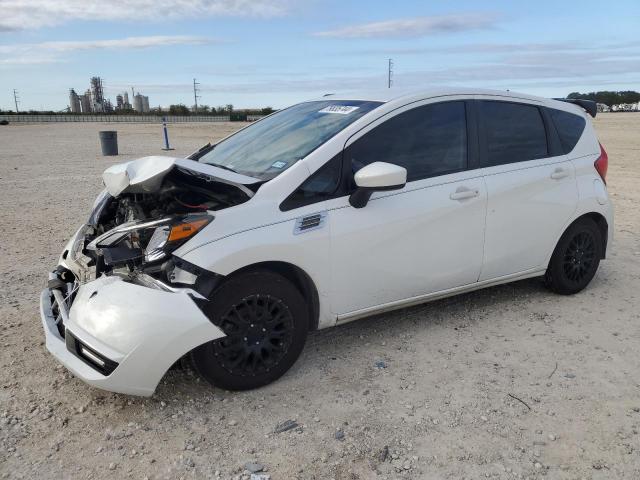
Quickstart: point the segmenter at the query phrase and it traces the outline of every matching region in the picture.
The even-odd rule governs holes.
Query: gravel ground
[[[113,162],[161,152],[161,131],[157,125],[107,125],[119,131],[121,156],[101,158],[96,136],[101,124],[58,124],[0,127],[0,203],[2,210],[0,237],[0,478],[248,478],[251,469],[257,479],[398,479],[421,478],[640,479],[640,242],[640,114],[602,114],[596,119],[597,129],[610,157],[609,185],[616,207],[615,244],[588,289],[573,297],[553,296],[536,280],[524,281],[379,316],[313,334],[296,366],[281,381],[256,391],[233,393],[211,388],[187,370],[170,370],[153,397],[146,399],[103,392],[83,384],[52,359],[45,349],[38,309],[39,293],[63,246],[87,213],[101,187],[100,173]],[[170,134],[177,155],[186,155],[207,141],[233,131],[239,124],[197,125],[171,125]]]

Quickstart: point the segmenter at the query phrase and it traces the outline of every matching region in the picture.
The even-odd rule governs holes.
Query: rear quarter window
[[[560,110],[552,109],[548,109],[552,118],[562,146],[564,153],[567,154],[572,151],[582,135],[586,125],[586,120],[581,116]]]

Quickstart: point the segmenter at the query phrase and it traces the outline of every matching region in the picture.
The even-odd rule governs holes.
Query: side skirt
[[[465,285],[458,287],[413,297],[405,299],[354,311],[337,316],[336,325],[347,323],[356,320],[373,315],[395,310],[433,301],[452,296],[506,283],[541,276],[545,273],[546,269],[534,269],[514,274]]]

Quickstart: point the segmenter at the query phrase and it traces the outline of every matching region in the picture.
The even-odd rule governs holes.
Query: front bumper
[[[46,288],[41,295],[40,312],[46,338],[46,347],[56,358],[79,378],[94,386],[105,390],[133,395],[150,396],[165,373],[179,358],[201,344],[223,337],[224,333],[209,321],[187,292],[169,292],[135,284],[116,276],[104,276],[79,286],[64,322],[64,328],[59,329],[55,319],[59,316],[58,306],[54,314],[53,305],[57,303],[52,289]],[[104,361],[113,368],[102,368],[95,362]],[[78,345],[85,346],[86,357],[79,353]],[[60,291],[55,294],[60,299]]]

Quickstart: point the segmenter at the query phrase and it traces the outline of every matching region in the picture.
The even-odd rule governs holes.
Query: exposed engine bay
[[[258,180],[197,163],[190,160],[161,157],[146,157],[126,164],[114,165],[103,174],[106,188],[96,201],[88,222],[81,228],[72,245],[61,255],[65,265],[59,267],[58,278],[70,288],[69,282],[73,279],[73,284],[84,284],[103,275],[118,275],[127,280],[161,289],[193,288],[201,273],[196,267],[181,264],[171,253],[212,222],[216,211],[246,202],[260,185]],[[242,180],[249,179],[244,183],[237,183],[238,178]]]
[[[169,215],[183,215],[200,212],[215,211],[242,203],[249,199],[248,195],[232,186],[212,181],[204,176],[184,169],[176,168],[166,176],[159,191],[151,193],[124,193],[115,198],[108,194],[109,198],[98,212],[94,212],[89,223],[95,230],[96,235],[100,235],[124,223],[154,219]]]

